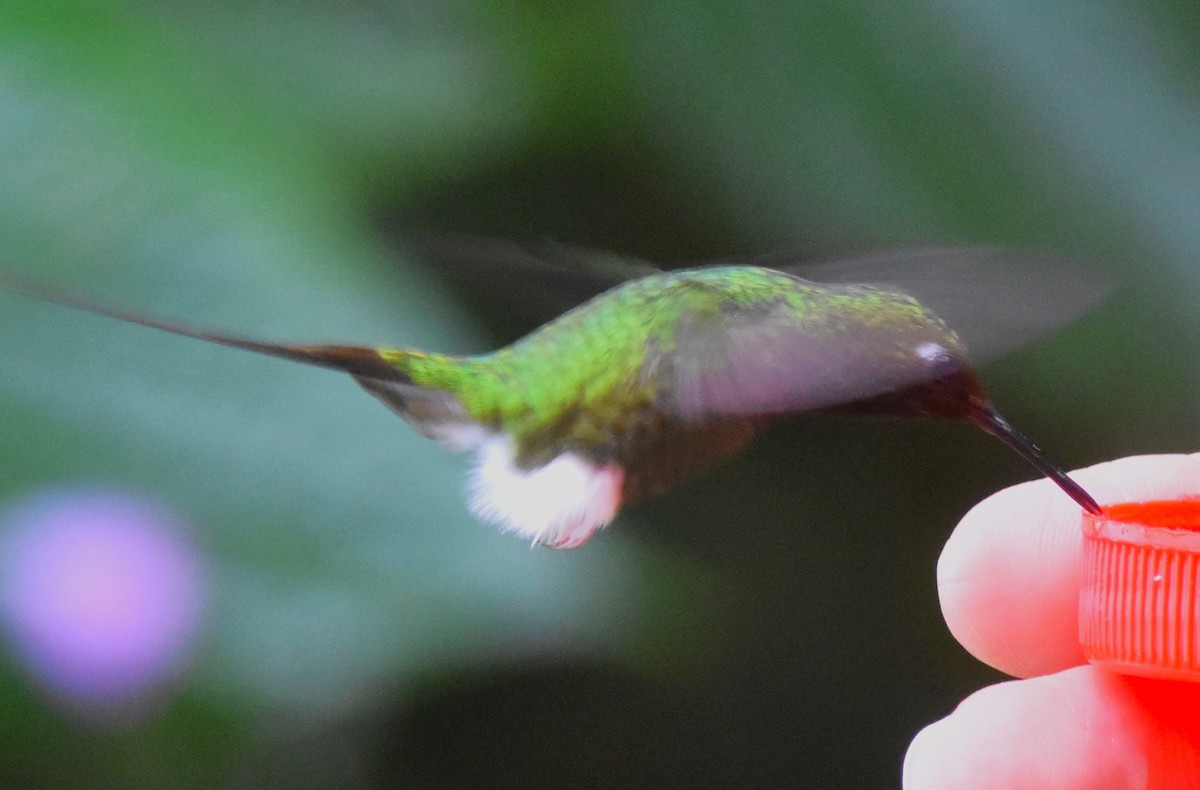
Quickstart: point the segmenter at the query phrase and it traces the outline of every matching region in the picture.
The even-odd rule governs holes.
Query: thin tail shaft
[[[974,415],[973,422],[1002,441],[1054,482],[1069,496],[1086,511],[1099,516],[1103,511],[1096,501],[1058,465],[1052,461],[1034,444],[1026,437],[1018,431],[993,408],[989,405],[983,407]]]
[[[369,347],[348,345],[316,345],[306,346],[281,344],[255,340],[224,333],[197,329],[103,305],[82,297],[60,292],[30,281],[4,274],[0,276],[0,288],[32,298],[77,310],[206,342],[315,366],[328,368],[383,381],[408,381],[405,374],[382,359],[376,350]]]

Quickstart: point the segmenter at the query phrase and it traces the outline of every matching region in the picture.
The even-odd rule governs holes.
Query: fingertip
[[[968,512],[949,539],[937,566],[938,589],[944,618],[953,636],[977,658],[1007,673],[1021,677],[1061,670],[1084,661],[1077,634],[1079,538],[1079,509],[1048,481],[1039,480],[1011,487],[989,497]]]
[[[1073,477],[1092,492],[1102,504],[1178,497],[1190,494],[1200,494],[1200,453],[1190,454],[1151,454],[1127,457],[1094,465],[1072,473]]]
[[[902,770],[902,790],[936,790],[947,785],[941,775],[941,767],[938,755],[944,751],[939,731],[945,720],[941,720],[925,727],[915,736],[904,758]]]
[[[1048,480],[1039,480],[1007,488],[980,503],[964,517],[948,541],[938,564],[938,584],[944,617],[953,635],[977,658],[1005,672],[1022,677],[1058,671],[1084,661],[1077,637],[1081,511]],[[1138,456],[1107,462],[1071,474],[1102,503],[1175,497],[1200,491],[1200,454]]]
[[[1120,676],[1087,666],[1037,678],[996,684],[972,694],[948,717],[925,728],[913,741],[904,762],[904,790],[942,790],[969,787],[975,790],[1039,789],[1080,790],[1088,788],[1155,790],[1177,790],[1200,787],[1200,721],[1194,714],[1200,704],[1200,684]]]
[[[903,783],[904,790],[946,790],[969,787],[979,790],[1056,788],[1062,790],[1103,787],[1113,789],[1146,787],[1149,770],[1142,744],[1126,725],[1123,706],[1109,703],[1109,692],[1095,671],[1086,667],[1047,677],[999,684],[977,691],[947,717],[928,726],[915,737],[904,760]]]

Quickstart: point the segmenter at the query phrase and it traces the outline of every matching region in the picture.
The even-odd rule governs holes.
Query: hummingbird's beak
[[[971,422],[999,439],[1014,450],[1055,483],[1088,513],[1099,516],[1103,511],[1095,500],[1060,467],[1043,454],[1041,450],[1003,418],[988,402],[973,410],[969,418]]]

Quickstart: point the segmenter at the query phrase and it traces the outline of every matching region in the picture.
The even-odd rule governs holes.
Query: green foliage
[[[63,3],[0,11],[0,228],[6,267],[111,302],[182,320],[282,338],[399,343],[446,349],[482,343],[477,331],[433,281],[381,248],[361,212],[365,183],[382,181],[402,193],[424,169],[449,170],[509,133],[522,111],[502,71],[474,68],[494,56],[455,10],[366,13],[263,7],[250,11]],[[419,437],[349,383],[332,375],[221,351],[6,296],[0,314],[2,494],[11,497],[49,482],[117,484],[166,501],[183,513],[211,561],[216,598],[198,664],[183,690],[189,707],[226,705],[232,713],[199,730],[212,739],[246,716],[280,708],[319,717],[367,706],[378,694],[430,671],[572,642],[620,644],[622,631],[606,613],[640,587],[642,576],[619,545],[570,555],[531,551],[468,518],[463,503],[460,463]],[[70,744],[27,697],[2,716],[7,746],[0,768],[19,772],[32,746],[52,754]],[[185,738],[190,719],[176,714],[158,726]],[[141,778],[140,767],[113,765],[118,783]],[[145,737],[147,751],[174,749],[171,737]],[[614,575],[625,580],[617,598],[606,591]]]

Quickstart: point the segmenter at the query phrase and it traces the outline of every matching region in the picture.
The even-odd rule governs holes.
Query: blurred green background
[[[510,239],[550,238],[676,264],[791,247],[822,249],[980,242],[1063,249],[1119,286],[1112,300],[1073,327],[983,371],[996,403],[1053,456],[1074,467],[1133,453],[1198,449],[1195,300],[1200,296],[1200,19],[1186,6],[1158,2],[834,1],[768,4],[705,2],[54,2],[0,5],[0,265],[99,299],[195,324],[284,340],[330,340],[480,351],[508,341],[521,320],[459,288],[404,250],[409,235],[465,232]],[[1001,445],[958,425],[809,419],[773,432],[741,458],[670,495],[630,510],[581,552],[534,550],[468,517],[461,492],[465,463],[424,440],[341,377],[207,346],[0,294],[0,502],[54,486],[106,485],[164,502],[180,514],[210,565],[212,600],[193,662],[161,709],[120,726],[95,726],[56,703],[11,653],[0,669],[0,782],[3,786],[184,787],[894,787],[909,738],[975,688],[999,678],[960,649],[941,624],[933,576],[940,547],[963,512],[990,492],[1033,475]]]

